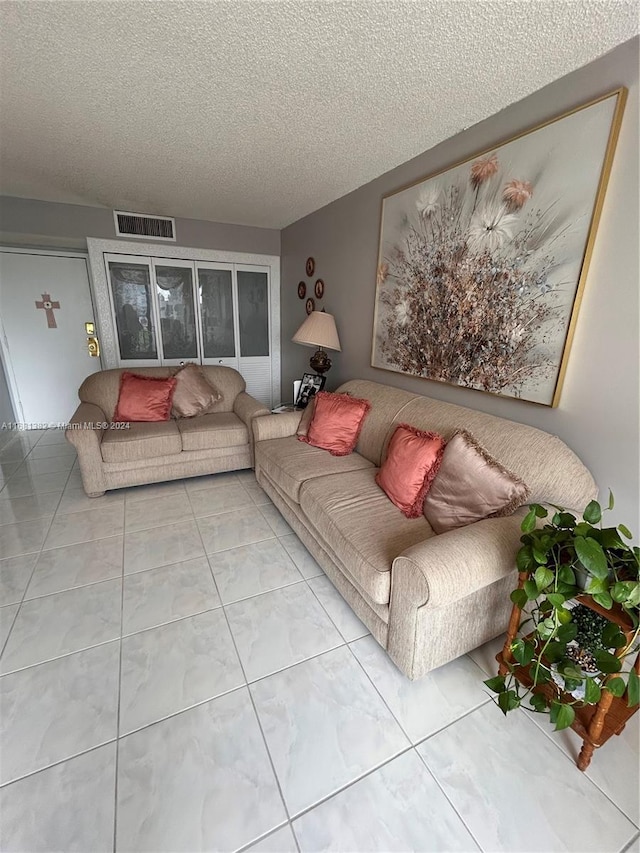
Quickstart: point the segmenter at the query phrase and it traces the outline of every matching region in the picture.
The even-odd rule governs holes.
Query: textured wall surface
[[[416,0],[298,0],[223,2],[76,2],[0,2],[0,35],[2,140],[0,162],[1,194],[272,228],[284,227],[594,59],[639,32],[638,9],[635,0]]]
[[[536,426],[560,436],[574,449],[592,471],[606,500],[607,486],[615,490],[618,517],[640,534],[638,517],[639,353],[639,280],[638,235],[640,231],[638,195],[639,132],[638,95],[639,40],[635,38],[599,60],[555,82],[538,92],[282,231],[282,301],[283,389],[307,369],[311,351],[290,341],[304,317],[304,303],[297,298],[297,282],[305,277],[305,259],[309,254],[316,258],[316,275],[323,278],[327,288],[321,306],[335,315],[344,352],[332,354],[334,365],[329,375],[329,389],[352,377],[372,379]],[[382,196],[473,154],[508,136],[622,85],[629,87],[629,96],[559,407],[554,409],[371,368],[370,358],[381,203]],[[580,140],[576,140],[576,156],[580,157]]]
[[[116,237],[113,211],[102,208],[0,196],[0,242],[6,245],[24,245],[80,249],[86,252],[86,237],[113,239],[121,239]],[[220,223],[191,219],[176,219],[176,245],[190,247],[242,252],[257,254],[280,254],[280,234],[278,230]],[[126,242],[136,242],[133,238],[123,237]],[[154,242],[146,237],[143,242]],[[169,245],[165,240],[162,245]]]

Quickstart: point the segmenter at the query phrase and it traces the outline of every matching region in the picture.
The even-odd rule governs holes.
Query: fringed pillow
[[[156,422],[169,420],[176,382],[175,378],[160,378],[123,371],[120,377],[120,386],[118,400],[112,422]]]
[[[409,518],[417,518],[422,514],[424,499],[439,468],[445,445],[445,439],[437,433],[419,430],[407,424],[399,424],[391,438],[385,460],[375,480],[394,504]]]
[[[355,448],[365,418],[372,406],[369,401],[351,396],[345,393],[318,392],[315,396],[312,418],[308,427],[307,435],[298,435],[298,440],[328,451],[335,456],[349,455]]]
[[[529,498],[529,489],[519,477],[505,468],[482,447],[470,433],[460,429],[447,443],[440,469],[424,502],[424,515],[435,532],[440,533],[467,525],[485,518],[510,515]]]

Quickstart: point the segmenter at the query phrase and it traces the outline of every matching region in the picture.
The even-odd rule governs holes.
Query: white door
[[[28,252],[20,250],[0,249],[0,333],[16,418],[26,424],[64,424],[71,418],[78,404],[78,388],[86,376],[100,369],[100,359],[89,357],[85,323],[94,321],[86,257]]]

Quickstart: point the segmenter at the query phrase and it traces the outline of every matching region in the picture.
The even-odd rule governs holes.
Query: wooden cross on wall
[[[47,322],[48,328],[57,328],[57,325],[54,313],[54,309],[60,309],[60,301],[51,301],[51,296],[47,293],[42,293],[42,301],[35,301],[36,308],[45,310],[46,312]]]

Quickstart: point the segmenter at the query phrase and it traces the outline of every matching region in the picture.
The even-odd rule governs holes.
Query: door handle
[[[94,336],[89,336],[91,337],[87,337],[87,347],[89,356],[96,358],[100,356],[100,350],[98,338]]]

